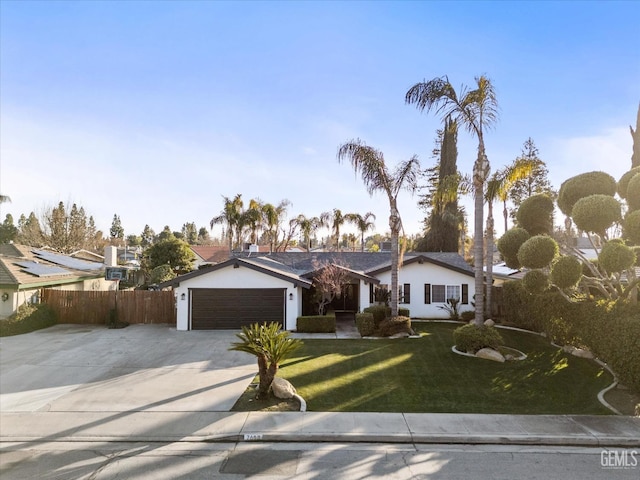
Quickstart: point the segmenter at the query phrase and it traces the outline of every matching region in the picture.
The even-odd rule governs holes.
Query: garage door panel
[[[246,325],[274,321],[284,323],[285,297],[285,289],[191,289],[191,321],[192,329],[238,329]]]

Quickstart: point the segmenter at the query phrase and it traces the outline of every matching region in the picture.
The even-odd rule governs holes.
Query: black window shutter
[[[469,303],[468,284],[462,284],[462,295],[461,303],[463,304],[467,304]]]
[[[424,287],[424,298],[425,304],[430,304],[431,302],[431,285],[429,284],[425,284]]]
[[[369,303],[372,304],[374,303],[374,285],[375,284],[371,283],[369,285]]]
[[[403,303],[408,304],[411,302],[410,297],[410,284],[406,283],[404,285],[404,296]]]

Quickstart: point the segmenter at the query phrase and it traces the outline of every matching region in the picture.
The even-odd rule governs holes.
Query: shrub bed
[[[496,349],[504,344],[502,337],[498,331],[493,327],[484,326],[478,327],[472,324],[468,324],[457,328],[453,331],[454,342],[457,349],[463,352],[474,353],[483,348],[491,348]]]
[[[297,317],[296,326],[296,331],[303,333],[334,333],[336,330],[336,321],[335,316],[329,315],[315,315],[313,316],[301,316]]]
[[[365,336],[372,336],[375,330],[375,325],[373,315],[374,314],[366,312],[367,313],[357,313],[355,317],[356,322],[356,326],[360,335],[364,337]]]
[[[58,322],[55,314],[49,306],[45,304],[39,304],[35,305],[29,304],[25,304],[19,307],[18,311],[7,319],[0,321],[0,337],[16,335],[27,333],[52,326]]]
[[[640,310],[637,305],[622,304],[606,301],[585,301],[573,303],[569,302],[558,293],[548,292],[541,295],[529,295],[518,281],[511,281],[504,284],[505,315],[509,323],[522,328],[546,333],[553,342],[562,345],[569,344],[574,346],[587,348],[603,361],[607,363],[619,377],[620,381],[636,392],[640,392]]]
[[[373,317],[376,328],[378,328],[381,322],[387,318],[391,318],[391,307],[383,305],[374,305],[363,309],[363,313],[371,313]],[[411,312],[406,308],[399,307],[398,312],[398,316],[409,317]]]

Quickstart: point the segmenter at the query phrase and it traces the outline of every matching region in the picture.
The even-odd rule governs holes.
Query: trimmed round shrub
[[[517,257],[521,265],[527,268],[534,269],[542,268],[548,266],[558,254],[559,250],[557,242],[549,236],[543,235],[538,235],[531,238],[522,244],[518,252]]]
[[[555,285],[562,289],[574,287],[580,280],[582,276],[582,264],[575,256],[562,256],[555,261],[552,268],[550,278]]]
[[[526,273],[522,280],[523,285],[528,292],[534,294],[539,294],[544,292],[548,289],[549,285],[549,279],[546,273],[541,270],[537,269],[536,270],[532,270]]]
[[[469,324],[456,328],[453,333],[454,341],[456,347],[460,352],[474,353],[483,348],[491,348],[496,349],[504,344],[504,341],[498,330],[493,327],[483,326],[478,327],[472,324]]]
[[[615,195],[617,188],[617,183],[613,177],[605,172],[596,171],[581,174],[573,177],[563,182],[560,188],[557,202],[560,209],[565,215],[570,216],[575,203],[580,199],[595,194],[601,194],[611,196]]]
[[[409,317],[399,316],[395,317],[387,318],[380,323],[379,328],[379,335],[383,337],[388,337],[400,333],[405,333],[412,334],[411,324],[411,320]]]
[[[471,310],[468,310],[461,312],[459,316],[461,321],[467,322],[467,323],[474,319],[475,319],[475,311]]]
[[[637,174],[630,180],[628,186],[626,194],[626,198],[630,211],[640,210],[640,174]]]
[[[572,211],[572,218],[577,228],[583,231],[602,234],[616,222],[621,221],[621,205],[614,197],[598,194],[579,199],[575,204]]]
[[[519,227],[524,228],[530,235],[551,234],[553,227],[553,214],[555,207],[552,198],[545,194],[538,194],[525,199],[521,204],[517,212],[516,217]]]
[[[606,272],[615,273],[625,270],[633,266],[636,261],[636,256],[633,250],[629,247],[619,242],[608,242],[603,246],[598,258],[599,264]]]
[[[640,174],[640,167],[635,167],[630,170],[624,174],[622,176],[618,182],[618,186],[617,190],[620,197],[626,200],[628,186],[629,182],[636,174]]]
[[[497,247],[508,267],[516,269],[521,268],[517,256],[518,251],[524,242],[525,242],[530,238],[530,234],[525,229],[516,227],[507,231],[497,242]]]
[[[640,210],[636,210],[627,214],[623,225],[624,233],[624,237],[634,244],[640,245]]]

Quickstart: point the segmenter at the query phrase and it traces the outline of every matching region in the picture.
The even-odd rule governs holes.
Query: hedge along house
[[[236,257],[216,265],[198,270],[161,284],[162,288],[173,287],[177,304],[177,330],[217,329],[237,329],[256,322],[278,321],[287,330],[295,330],[297,316],[317,314],[312,278],[323,266],[334,264],[345,270],[348,277],[341,296],[332,302],[330,309],[336,310],[359,311],[376,303],[376,292],[389,287],[391,275],[390,253],[334,252],[279,252],[265,255],[253,253]],[[470,304],[474,294],[473,270],[457,253],[408,253],[399,274],[399,282],[401,289],[401,306],[409,309],[413,318],[449,318],[448,312],[440,307],[446,305],[447,298],[459,298],[462,310],[473,308]]]
[[[80,259],[46,250],[12,244],[1,244],[0,249],[0,318],[6,318],[16,312],[20,306],[26,303],[37,303],[40,299],[40,291],[44,288],[73,291],[102,290],[113,290],[117,284],[105,280],[104,264]]]

